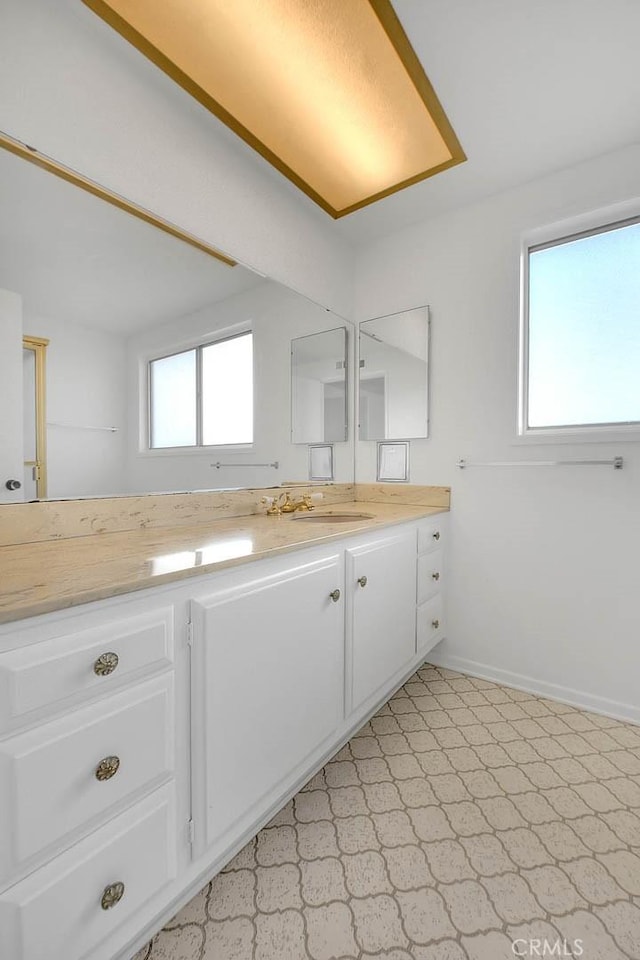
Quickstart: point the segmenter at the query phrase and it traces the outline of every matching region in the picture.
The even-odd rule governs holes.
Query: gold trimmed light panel
[[[389,0],[83,0],[92,9],[334,217],[340,217],[467,159],[428,79],[407,38]]]

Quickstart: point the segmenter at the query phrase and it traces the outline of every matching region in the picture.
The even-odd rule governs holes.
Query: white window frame
[[[195,339],[170,346],[160,352],[156,351],[139,357],[139,390],[140,428],[138,455],[147,458],[151,457],[184,456],[211,456],[212,452],[253,451],[255,442],[255,389],[253,398],[253,411],[254,441],[249,443],[209,445],[197,444],[185,446],[163,447],[151,447],[151,366],[152,362],[174,356],[194,350],[199,351],[208,346],[250,334],[254,337],[253,382],[255,387],[255,334],[252,328],[244,325],[240,328],[227,329],[207,334]],[[201,437],[202,430],[200,405],[201,383],[200,361],[198,359],[196,377],[196,399],[197,439]]]
[[[518,399],[516,443],[636,442],[640,440],[640,422],[616,422],[612,423],[542,427],[529,427],[528,422],[529,382],[529,253],[532,248],[562,244],[580,237],[628,225],[640,219],[640,197],[528,231],[521,237],[520,268],[520,306],[518,352]]]

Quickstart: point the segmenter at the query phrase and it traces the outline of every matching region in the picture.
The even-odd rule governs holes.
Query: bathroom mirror
[[[359,404],[359,440],[395,440],[428,437],[429,311],[427,305],[410,310],[361,322],[359,329],[359,364],[358,368]]]
[[[292,441],[290,365],[291,341],[339,328],[343,357],[347,321],[297,293],[240,265],[232,266],[6,150],[0,153],[0,502],[30,500],[43,495],[50,499],[264,486],[308,479],[309,450]],[[150,364],[162,358],[198,352],[203,367],[194,373],[192,398],[186,380],[172,381],[162,409],[175,421],[179,410],[199,402],[204,367],[223,369],[209,345],[239,343],[252,334],[253,424],[235,439],[219,423],[238,404],[230,386],[228,396],[216,376],[199,429],[164,432],[177,438],[174,446],[150,442]],[[25,335],[45,342],[45,403],[35,403],[32,359],[22,348]],[[343,415],[341,436],[335,436],[334,469],[336,482],[353,481],[353,436],[346,438]],[[42,453],[34,452],[35,410],[45,410]],[[45,494],[37,492],[38,457],[44,455]],[[20,490],[7,491],[7,480],[20,480]],[[221,437],[225,442],[211,444],[210,437]],[[345,370],[336,371],[345,386]],[[159,376],[169,365],[155,367]]]
[[[344,442],[348,434],[347,397],[347,377],[348,351],[347,329],[342,327],[293,339],[291,346],[292,440],[294,444],[308,444]]]

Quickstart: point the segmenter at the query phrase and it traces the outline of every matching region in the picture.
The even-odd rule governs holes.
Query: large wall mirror
[[[292,408],[292,439],[294,443],[316,444],[321,443],[344,442],[348,435],[348,408],[347,385],[348,348],[347,329],[343,327],[294,339],[291,344]]]
[[[45,496],[51,499],[276,485],[308,478],[308,450],[292,442],[290,361],[291,343],[341,328],[343,340],[348,322],[302,296],[239,265],[232,266],[7,151],[0,151],[0,501],[11,502]],[[343,415],[340,435],[333,435],[335,481],[353,481],[353,436],[346,436]],[[34,355],[25,351],[23,337],[39,340],[47,347],[43,394],[36,400]],[[42,411],[43,429],[39,452],[35,446],[38,411]],[[11,479],[22,483],[18,490],[6,489]]]
[[[428,437],[429,407],[429,313],[427,305],[414,309],[362,322],[359,329],[359,440],[393,440]]]

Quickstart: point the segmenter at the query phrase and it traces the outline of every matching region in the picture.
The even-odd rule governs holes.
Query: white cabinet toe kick
[[[412,521],[172,584],[0,627],[0,957],[12,960],[128,960],[351,736],[424,660],[429,650],[444,637],[444,555],[448,517],[441,513],[426,520]]]

